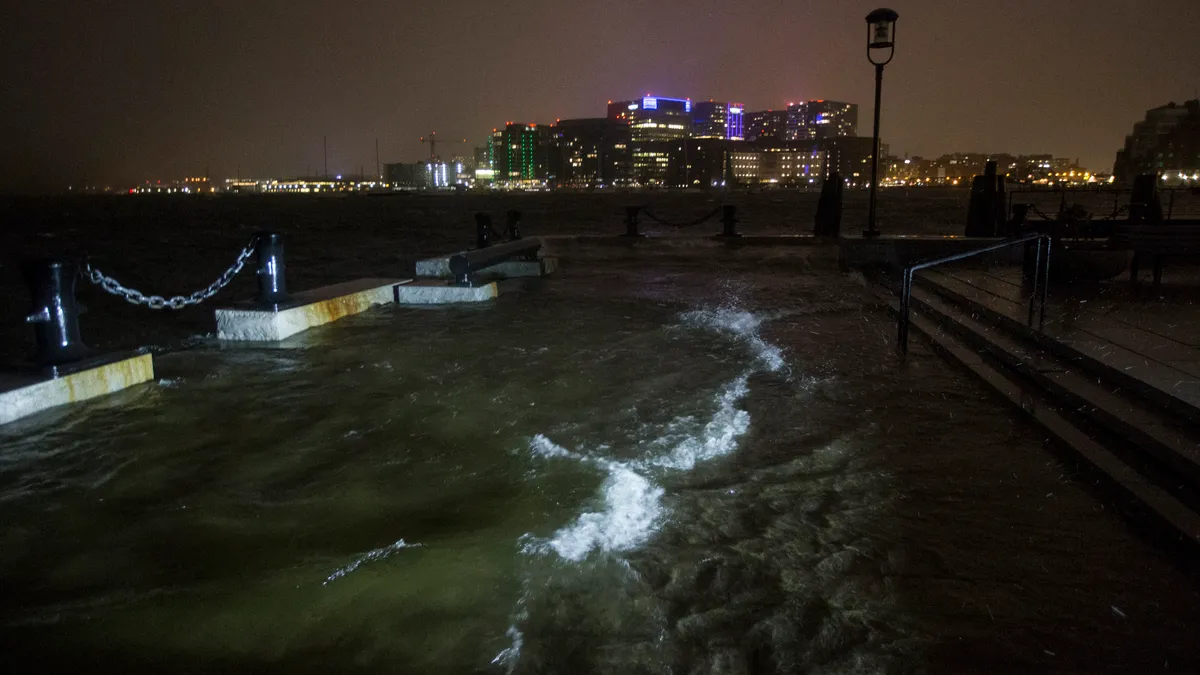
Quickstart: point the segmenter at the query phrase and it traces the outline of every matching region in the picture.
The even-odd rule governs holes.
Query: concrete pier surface
[[[419,280],[414,282],[395,287],[394,299],[397,304],[424,305],[484,302],[496,298],[499,294],[497,282],[490,282],[473,286],[460,286],[440,280]]]
[[[227,309],[216,309],[216,319],[219,339],[234,341],[279,341],[310,328],[333,322],[344,317],[360,313],[374,306],[395,301],[395,288],[410,280],[372,278],[340,283],[294,294],[289,302],[267,307],[248,301]]]
[[[113,393],[154,379],[153,359],[150,353],[142,353],[56,377],[47,377],[12,375],[0,375],[0,425],[55,407]]]

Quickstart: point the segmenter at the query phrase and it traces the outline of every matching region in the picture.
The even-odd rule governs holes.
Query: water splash
[[[756,362],[769,372],[778,372],[785,369],[786,363],[782,350],[777,346],[766,341],[759,334],[759,329],[763,322],[763,317],[748,311],[727,307],[715,309],[702,309],[685,313],[682,317],[685,324],[697,326],[729,335],[749,346],[756,358]]]
[[[364,564],[384,559],[406,548],[419,548],[424,546],[419,543],[408,544],[403,538],[387,546],[370,551],[349,564],[336,570],[325,579],[322,585],[327,585],[353,572]]]

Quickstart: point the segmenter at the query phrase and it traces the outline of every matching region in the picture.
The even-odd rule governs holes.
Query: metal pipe
[[[535,258],[542,245],[542,241],[538,237],[499,244],[483,249],[478,249],[457,254],[449,258],[449,268],[455,279],[456,283],[460,285],[469,286],[473,284],[471,276],[473,272],[499,263],[514,257]]]
[[[284,242],[281,234],[272,232],[259,232],[256,236],[256,247],[258,266],[257,274],[259,289],[258,301],[264,304],[276,304],[286,301],[288,297],[286,283],[286,265],[284,255]]]
[[[1044,270],[1041,288],[1041,320],[1044,325],[1045,309],[1049,279],[1049,263],[1052,241],[1049,235],[1038,233],[1005,240],[1003,242],[940,258],[921,262],[904,268],[904,276],[902,280],[899,337],[901,351],[907,354],[907,343],[911,289],[913,277],[917,271],[938,265],[959,260],[1029,242],[1035,241],[1039,242],[1039,259],[1041,248],[1041,241],[1046,239],[1046,254],[1040,264]],[[1035,267],[1035,283],[1034,296],[1037,296],[1036,277],[1039,271]]]
[[[1035,305],[1038,295],[1038,291],[1039,279],[1042,273],[1042,255],[1043,243],[1039,237],[1036,245],[1035,264],[1033,278],[1033,287],[1030,295],[1028,312],[1027,325],[1032,327],[1034,317]]]
[[[1040,304],[1040,309],[1039,330],[1044,327],[1048,290],[1050,282],[1050,268],[1051,252],[1053,239],[1047,236],[1045,239],[1046,249],[1044,260],[1044,274]]]
[[[864,238],[878,236],[879,232],[876,225],[876,201],[879,151],[880,143],[880,115],[882,79],[884,64],[876,64],[874,121],[871,184],[869,199],[868,228],[863,234]]]

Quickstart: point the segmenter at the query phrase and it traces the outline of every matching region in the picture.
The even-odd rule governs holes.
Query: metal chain
[[[242,249],[234,263],[223,272],[218,279],[203,289],[186,296],[176,296],[169,298],[156,295],[146,295],[138,290],[126,287],[115,279],[106,275],[87,261],[82,265],[81,276],[111,294],[120,296],[132,305],[145,305],[151,309],[159,310],[164,309],[180,310],[187,306],[196,305],[210,298],[228,285],[243,268],[246,261],[255,253],[257,238],[255,237]]]
[[[642,209],[642,213],[652,220],[662,225],[677,228],[683,228],[690,227],[702,224],[706,222],[721,212],[723,207],[719,205],[715,210],[700,218],[691,222],[675,224],[655,216],[649,209]]]

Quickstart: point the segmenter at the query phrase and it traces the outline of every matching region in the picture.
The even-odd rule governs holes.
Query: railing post
[[[1035,307],[1039,294],[1039,280],[1042,275],[1043,250],[1043,239],[1039,237],[1036,241],[1036,254],[1033,275],[1033,285],[1029,301],[1027,326],[1032,327],[1033,323]]]
[[[486,248],[490,245],[491,239],[492,223],[490,214],[480,213],[475,213],[476,227],[476,247],[480,249]]]
[[[256,247],[258,267],[257,272],[259,290],[258,301],[263,304],[277,304],[288,299],[286,283],[286,267],[284,253],[284,242],[281,234],[273,232],[259,232],[256,236]]]
[[[59,365],[78,360],[88,355],[89,350],[82,342],[79,331],[79,308],[76,301],[75,292],[78,270],[76,263],[63,260],[42,260],[25,263],[24,275],[32,300],[31,311],[25,322],[33,324],[37,348],[36,360],[39,364],[48,366]]]
[[[519,223],[522,217],[521,211],[517,210],[510,210],[506,212],[507,224],[507,240],[512,241],[519,240],[521,237],[519,230]]]
[[[1042,286],[1040,302],[1040,310],[1039,329],[1044,327],[1046,307],[1050,277],[1050,272],[1051,254],[1053,239],[1047,235],[1045,238],[1046,249],[1043,263],[1044,265],[1044,276]]]
[[[722,217],[723,229],[722,236],[727,237],[738,237],[742,236],[736,230],[737,219],[736,218],[736,206],[732,205],[724,205],[722,208]]]
[[[905,268],[902,277],[901,302],[898,340],[902,353],[907,354],[907,345],[910,304],[911,289],[913,270],[910,268]]]
[[[643,237],[639,232],[639,218],[640,206],[626,206],[626,233],[622,236],[633,237]]]

